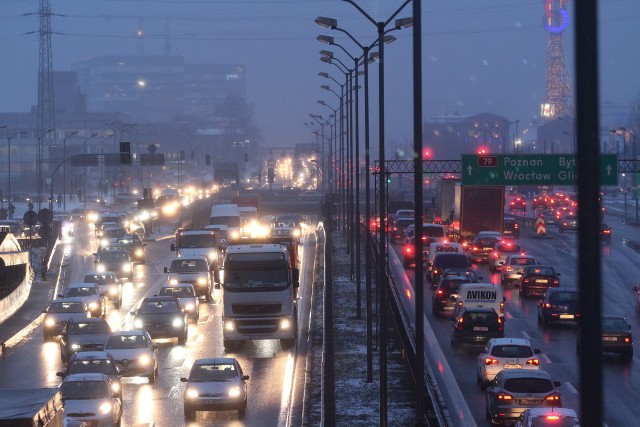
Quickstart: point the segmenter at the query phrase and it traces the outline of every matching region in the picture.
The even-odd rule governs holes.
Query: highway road
[[[536,298],[521,298],[515,288],[505,288],[506,314],[505,336],[531,339],[533,347],[541,350],[541,369],[547,370],[554,380],[562,382],[560,389],[564,406],[578,410],[580,385],[576,351],[576,327],[553,327],[545,331],[537,323]],[[631,325],[635,337],[640,336],[640,319],[635,307],[635,294],[630,288],[640,282],[640,255],[629,246],[630,241],[640,242],[640,227],[624,224],[621,219],[609,215],[606,221],[613,231],[611,244],[603,244],[603,314],[623,314]],[[451,323],[448,318],[437,318],[431,312],[431,300],[433,291],[426,280],[427,288],[424,299],[426,318],[433,331],[477,425],[487,425],[485,418],[485,395],[476,382],[476,358],[481,347],[452,348],[449,343]],[[606,355],[604,362],[604,404],[606,426],[628,425],[629,420],[640,420],[640,407],[637,403],[640,386],[640,377],[636,374],[640,368],[640,360],[637,352],[631,364],[623,363],[617,355]],[[560,280],[562,286],[577,287],[577,234],[572,232],[558,233],[556,226],[547,225],[548,239],[536,239],[532,233],[523,233],[520,242],[529,255],[533,255],[543,264],[552,264],[561,275]],[[485,281],[490,280],[495,284],[499,284],[499,274],[491,275],[486,264],[476,268]],[[413,282],[413,269],[407,272]]]
[[[180,377],[187,376],[194,359],[205,357],[232,356],[238,358],[245,373],[251,377],[248,383],[248,406],[245,418],[239,421],[236,411],[199,413],[193,425],[240,426],[283,426],[300,419],[302,394],[299,378],[304,378],[304,363],[296,363],[297,348],[304,352],[307,331],[301,330],[302,337],[294,348],[284,351],[276,340],[248,342],[237,352],[225,353],[222,343],[221,316],[222,309],[220,294],[209,304],[202,302],[200,309],[200,321],[189,326],[189,337],[185,346],[177,345],[176,341],[159,341],[159,376],[155,384],[148,384],[147,378],[123,378],[124,415],[123,425],[145,426],[149,425],[184,426],[183,405],[184,383],[180,383]],[[42,324],[0,358],[0,389],[20,389],[58,386],[61,380],[55,373],[63,369],[58,342],[43,343]],[[122,310],[109,309],[107,319],[113,329],[130,329],[130,311],[143,296],[153,295],[166,279],[163,269],[174,255],[169,249],[170,239],[147,242],[147,264],[135,266],[136,279],[125,287]],[[93,253],[98,246],[93,234],[93,226],[82,224],[76,227],[75,238],[68,245],[69,254],[65,284],[81,281],[86,272],[93,270]],[[315,249],[314,237],[304,237],[301,249],[301,273],[300,328],[308,327],[309,293]]]

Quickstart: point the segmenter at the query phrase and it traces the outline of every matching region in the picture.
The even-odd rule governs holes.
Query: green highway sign
[[[463,154],[461,164],[461,185],[576,185],[576,156],[572,154]],[[601,185],[617,185],[618,179],[617,154],[600,154],[598,171],[600,175]]]

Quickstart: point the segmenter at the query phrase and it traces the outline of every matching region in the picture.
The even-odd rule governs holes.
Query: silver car
[[[536,370],[540,369],[540,360],[537,354],[540,354],[540,350],[532,348],[531,344],[528,339],[520,338],[492,338],[487,343],[482,351],[477,358],[478,376],[478,382],[481,386],[485,380],[493,380],[500,371],[507,369],[527,369]]]
[[[519,283],[521,278],[521,274],[526,266],[537,264],[536,258],[529,255],[521,255],[509,255],[504,262],[499,262],[502,267],[501,272],[501,284],[504,286],[515,283]]]
[[[43,322],[44,326],[43,331],[44,341],[46,342],[61,334],[69,320],[81,320],[91,317],[90,311],[87,305],[80,299],[68,298],[70,299],[57,299],[51,302],[49,306],[42,312],[46,314]]]
[[[186,283],[180,283],[172,285],[165,285],[160,288],[158,296],[173,296],[177,297],[184,307],[185,311],[189,317],[194,319],[197,323],[199,319],[199,299],[196,295],[193,285]]]
[[[158,374],[158,345],[152,341],[148,333],[142,330],[136,330],[132,331],[121,331],[113,332],[106,342],[104,349],[112,355],[121,371],[122,376],[146,376],[151,383],[154,382]]]
[[[59,297],[65,299],[72,298],[83,301],[89,308],[93,317],[105,317],[106,313],[106,298],[95,283],[72,283],[67,288]]]
[[[122,303],[122,285],[114,272],[107,271],[103,272],[91,272],[86,274],[83,280],[86,283],[95,283],[98,285],[98,289],[114,304],[115,308],[120,308]]]
[[[75,374],[67,376],[60,386],[60,390],[64,404],[64,415],[63,422],[65,426],[74,426],[89,425],[97,427],[120,425],[122,414],[122,399],[112,380],[109,376],[98,373],[88,373],[84,374]]]
[[[247,385],[248,375],[244,375],[238,361],[234,358],[204,358],[195,360],[188,378],[183,377],[179,380],[187,383],[184,394],[184,415],[187,420],[194,420],[196,411],[237,410],[240,418],[244,417],[247,405]]]

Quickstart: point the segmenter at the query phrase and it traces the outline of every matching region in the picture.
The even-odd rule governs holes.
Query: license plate
[[[568,314],[562,314],[558,317],[561,319],[574,319],[574,315]]]
[[[518,364],[505,364],[504,367],[504,369],[518,369],[522,368],[522,365]]]
[[[544,279],[536,279],[535,282],[538,283],[547,283],[548,281]]]
[[[614,337],[606,336],[601,338],[603,339],[601,340],[605,341],[614,342],[612,341],[617,341],[617,337]]]
[[[479,326],[477,326],[472,329],[475,331],[488,331],[488,327],[484,326],[485,327]]]
[[[541,405],[543,401],[538,399],[520,399],[520,404],[523,405]]]

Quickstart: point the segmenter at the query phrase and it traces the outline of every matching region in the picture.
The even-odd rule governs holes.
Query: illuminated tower
[[[544,99],[541,109],[541,119],[545,121],[565,116],[574,116],[573,105],[573,93],[563,35],[568,25],[569,17],[566,8],[567,0],[544,0],[545,18],[545,28],[549,34],[546,62],[546,77]]]

